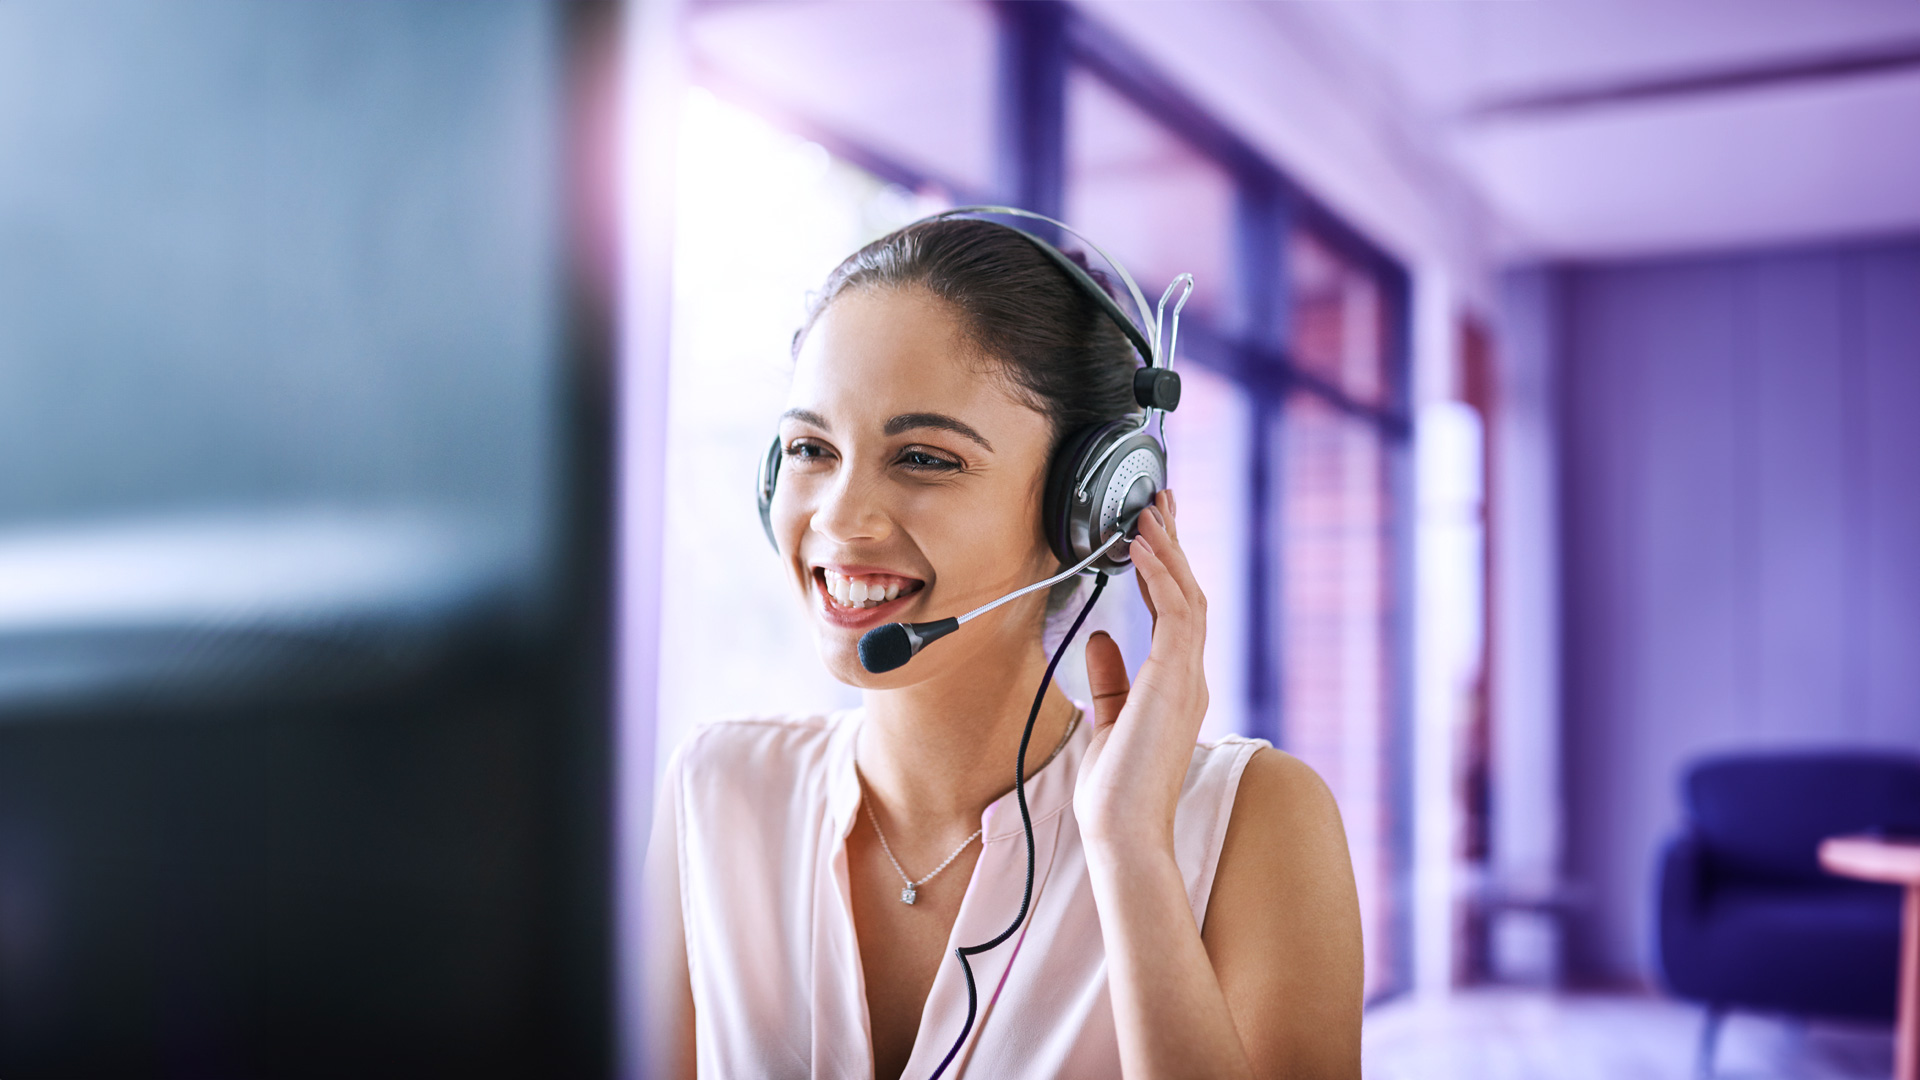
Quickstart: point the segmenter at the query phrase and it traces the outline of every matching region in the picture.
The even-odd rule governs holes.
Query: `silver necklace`
[[[976,830],[942,862],[929,873],[917,881],[910,879],[894,855],[873,811],[871,799],[867,798],[864,777],[859,770],[856,738],[856,750],[854,760],[856,775],[862,787],[862,803],[884,852],[904,883],[900,901],[907,905],[915,904],[918,888],[934,878],[950,865],[983,833],[984,827]],[[1080,715],[1076,711],[1055,747],[1045,760],[1033,770],[1034,775],[1045,769],[1062,751],[1080,722]]]

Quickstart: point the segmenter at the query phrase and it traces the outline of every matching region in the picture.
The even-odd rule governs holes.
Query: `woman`
[[[900,668],[877,676],[861,667],[857,642],[873,626],[956,615],[1061,569],[1040,528],[1040,505],[1051,459],[1068,434],[1133,412],[1134,351],[1092,297],[1019,232],[986,221],[945,219],[919,223],[867,246],[834,271],[798,335],[770,530],[830,673],[863,691],[863,707],[840,715],[729,720],[703,726],[681,747],[665,778],[649,861],[650,1051],[660,1076],[930,1076],[966,1022],[968,985],[952,950],[999,934],[1020,906],[1027,858],[1011,767],[1047,658],[1041,642],[1050,603],[1043,591],[993,610]],[[1195,746],[1209,698],[1202,667],[1206,601],[1179,545],[1176,499],[1165,490],[1142,516],[1129,554],[1154,621],[1149,655],[1131,687],[1117,644],[1096,633],[1086,647],[1090,708],[1048,686],[1032,734],[1027,786],[1036,850],[1031,911],[1021,932],[971,963],[981,1009],[947,1076],[1358,1077],[1362,952],[1356,896],[1337,809],[1317,775],[1294,758],[1247,739]]]

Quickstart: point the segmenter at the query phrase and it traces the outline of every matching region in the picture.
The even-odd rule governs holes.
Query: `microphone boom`
[[[1117,543],[1132,536],[1132,522],[1131,520],[1082,562],[1057,574],[1009,593],[961,616],[921,623],[890,623],[866,632],[859,641],[858,652],[863,668],[874,674],[884,673],[903,666],[928,644],[951,633],[970,620],[1016,598],[1057,583],[1084,570]]]

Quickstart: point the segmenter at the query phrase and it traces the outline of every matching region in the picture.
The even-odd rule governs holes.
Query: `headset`
[[[928,644],[1002,604],[1080,573],[1119,571],[1131,564],[1126,545],[1138,517],[1167,482],[1164,415],[1178,407],[1181,391],[1179,375],[1171,370],[1181,310],[1193,288],[1192,274],[1177,275],[1154,310],[1124,267],[1078,231],[1050,217],[1005,206],[966,206],[925,217],[904,228],[940,221],[993,215],[1042,222],[1078,239],[1113,268],[1139,312],[1145,333],[1085,269],[1051,243],[1029,231],[991,221],[1025,239],[1063,271],[1118,326],[1144,362],[1133,377],[1133,396],[1141,411],[1071,433],[1061,444],[1049,468],[1042,509],[1044,534],[1064,570],[957,617],[916,624],[893,623],[871,631],[860,640],[859,655],[865,669],[878,674],[902,666]],[[771,514],[784,449],[776,435],[759,466],[758,507],[764,531],[777,550]],[[1166,310],[1169,299],[1175,299],[1170,321]],[[1158,437],[1148,428],[1159,419]]]
[[[1180,377],[1171,370],[1180,312],[1193,288],[1192,274],[1178,274],[1153,310],[1126,269],[1080,233],[1061,222],[1033,212],[1002,206],[967,206],[921,218],[905,228],[937,221],[990,215],[1042,222],[1080,240],[1115,271],[1139,311],[1144,333],[1091,275],[1053,244],[1029,231],[994,222],[1028,241],[1069,276],[1123,332],[1143,362],[1133,377],[1133,396],[1141,411],[1071,433],[1061,444],[1049,468],[1042,509],[1045,534],[1063,569],[1054,575],[1004,595],[961,616],[920,623],[892,623],[867,632],[859,643],[859,659],[867,671],[879,674],[903,666],[926,645],[1000,605],[1084,572],[1095,574],[1094,588],[1048,663],[1024,728],[1016,761],[1015,788],[1026,846],[1026,884],[1018,914],[1004,931],[987,942],[955,948],[969,993],[966,1023],[930,1079],[939,1080],[964,1045],[977,1016],[977,989],[968,958],[998,947],[1018,932],[1030,910],[1035,872],[1035,849],[1030,812],[1024,791],[1026,758],[1035,722],[1058,664],[1103,592],[1109,574],[1131,565],[1128,547],[1139,516],[1167,482],[1164,416],[1180,403]],[[760,466],[757,505],[768,540],[779,550],[770,515],[784,449],[776,434]],[[1170,321],[1166,309],[1169,298],[1175,299]],[[1148,430],[1157,418],[1158,433]]]

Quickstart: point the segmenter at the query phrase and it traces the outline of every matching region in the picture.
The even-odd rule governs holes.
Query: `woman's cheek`
[[[778,541],[779,554],[787,563],[791,572],[802,589],[806,588],[805,579],[808,575],[802,559],[801,547],[810,514],[801,492],[794,490],[797,484],[776,489],[771,509],[773,532]]]

